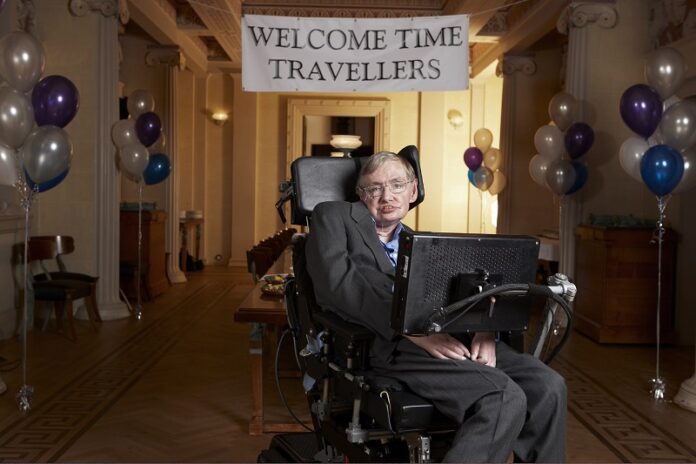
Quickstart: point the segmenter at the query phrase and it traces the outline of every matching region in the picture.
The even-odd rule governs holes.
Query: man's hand
[[[461,360],[471,358],[471,354],[463,343],[448,334],[444,333],[442,334],[433,334],[428,336],[418,337],[405,336],[412,342],[427,352],[432,356],[439,359],[446,359]],[[495,351],[494,358],[495,360]]]
[[[496,364],[496,351],[495,334],[491,332],[477,332],[473,337],[471,349],[471,359],[477,362],[494,368]]]

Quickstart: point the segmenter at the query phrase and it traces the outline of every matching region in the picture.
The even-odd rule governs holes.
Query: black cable
[[[278,343],[276,351],[274,367],[275,379],[278,392],[281,399],[283,403],[287,410],[294,420],[308,431],[313,432],[313,430],[300,420],[291,409],[287,401],[283,392],[280,384],[279,371],[279,360],[280,350],[282,346],[284,340],[286,336],[291,330],[289,328],[284,330]]]

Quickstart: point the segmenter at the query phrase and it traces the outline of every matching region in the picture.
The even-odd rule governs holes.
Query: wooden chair
[[[68,272],[60,256],[74,251],[74,242],[71,236],[41,236],[30,238],[27,258],[29,265],[28,284],[33,293],[34,319],[36,325],[40,307],[47,302],[51,303],[55,312],[57,329],[62,332],[62,320],[64,314],[69,325],[69,338],[76,339],[73,317],[73,300],[83,298],[92,327],[96,329],[96,323],[101,321],[96,302],[96,285],[98,278],[84,274]],[[20,243],[13,246],[12,255],[12,263],[15,276],[17,276],[17,268],[24,264],[24,244]],[[44,262],[55,260],[59,271],[49,271]],[[24,297],[21,279],[15,279],[21,297],[20,302]],[[50,307],[44,314],[43,328],[47,328],[50,311]],[[37,261],[43,273],[34,273],[32,263]]]

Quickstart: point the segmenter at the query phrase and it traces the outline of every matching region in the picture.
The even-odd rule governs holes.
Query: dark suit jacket
[[[335,312],[347,320],[365,326],[378,335],[372,346],[372,355],[387,362],[395,348],[398,336],[390,327],[390,323],[395,270],[378,238],[374,221],[362,202],[351,203],[340,201],[318,203],[313,212],[309,236],[306,246],[307,267],[313,282],[317,302],[323,309]]]

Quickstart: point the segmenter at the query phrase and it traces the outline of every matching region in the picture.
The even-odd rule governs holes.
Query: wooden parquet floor
[[[167,293],[144,306],[142,321],[131,319],[104,322],[97,333],[86,322],[78,321],[78,340],[74,343],[52,330],[30,332],[28,383],[34,386],[33,408],[27,416],[19,413],[14,396],[22,381],[19,368],[2,373],[9,391],[0,398],[0,461],[13,462],[254,462],[260,450],[267,446],[272,436],[251,437],[247,433],[247,421],[251,414],[250,371],[247,354],[249,326],[232,322],[234,308],[253,287],[247,272],[240,268],[207,267],[203,272],[190,274],[188,283],[172,287]],[[696,462],[696,415],[667,402],[656,403],[648,397],[648,380],[654,375],[655,347],[598,345],[576,333],[554,366],[566,377],[569,389],[568,462]],[[692,374],[694,348],[665,347],[662,351],[661,371],[667,382],[669,399],[674,395],[681,381]],[[265,390],[267,419],[286,420],[290,419],[277,396],[270,371]],[[293,409],[306,418],[306,408],[297,379],[283,379]],[[0,341],[0,355],[7,360],[18,360],[21,348],[16,340]]]

